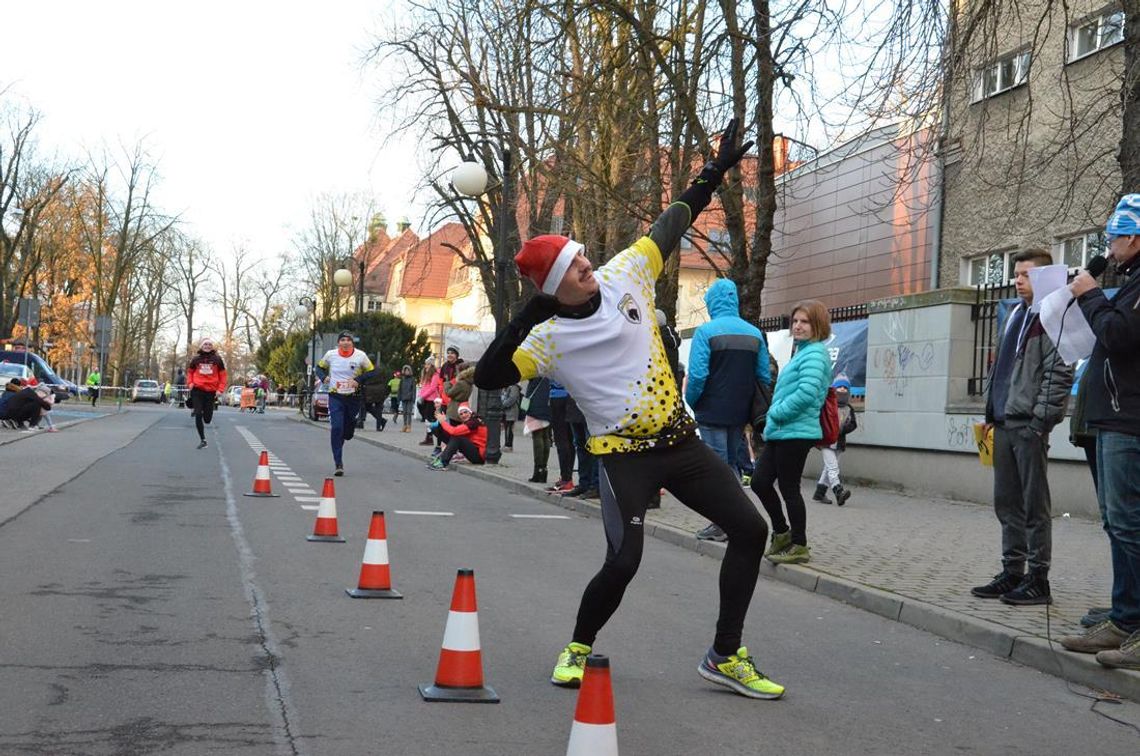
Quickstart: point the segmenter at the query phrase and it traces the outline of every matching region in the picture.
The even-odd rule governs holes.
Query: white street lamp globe
[[[309,315],[310,311],[308,306],[304,304],[298,304],[295,309],[295,313],[298,318],[303,318]]]
[[[342,287],[347,287],[352,285],[353,281],[353,277],[351,272],[345,268],[340,268],[333,273],[333,280],[336,285]]]
[[[452,175],[452,183],[455,189],[462,194],[469,196],[477,196],[483,194],[487,186],[488,176],[483,166],[475,162],[463,162],[455,169]]]

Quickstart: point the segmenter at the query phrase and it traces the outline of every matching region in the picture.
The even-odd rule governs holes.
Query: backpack
[[[828,388],[827,395],[820,412],[820,424],[823,437],[816,447],[828,447],[838,442],[840,431],[840,426],[837,397],[834,388]]]

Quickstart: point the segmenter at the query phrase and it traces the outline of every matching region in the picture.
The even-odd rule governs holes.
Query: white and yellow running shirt
[[[338,349],[333,349],[326,352],[317,364],[321,369],[327,371],[328,375],[330,393],[349,394],[355,393],[348,386],[348,380],[374,369],[373,363],[363,351],[356,349],[347,357],[341,356]]]
[[[600,283],[601,303],[597,311],[585,318],[554,317],[534,327],[512,358],[523,379],[544,375],[564,385],[583,413],[591,436],[586,447],[595,455],[643,450],[671,445],[692,435],[695,426],[684,408],[656,323],[654,286],[663,266],[662,255],[652,239],[646,235],[594,272]]]

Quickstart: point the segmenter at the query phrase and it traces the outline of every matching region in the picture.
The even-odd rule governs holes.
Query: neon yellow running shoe
[[[784,687],[770,680],[757,670],[745,647],[740,647],[734,655],[730,655],[723,662],[717,662],[713,657],[714,652],[711,648],[698,668],[698,673],[706,680],[729,688],[743,696],[759,699],[780,699],[786,691]]]
[[[551,677],[551,682],[555,685],[570,688],[579,688],[584,674],[586,658],[591,653],[592,647],[571,641],[560,653]]]

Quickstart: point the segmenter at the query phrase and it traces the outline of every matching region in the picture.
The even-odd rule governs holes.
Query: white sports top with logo
[[[347,357],[342,356],[337,348],[326,352],[324,356],[318,361],[318,366],[328,372],[330,393],[350,394],[354,393],[352,389],[348,387],[348,381],[363,373],[374,369],[373,363],[363,351],[356,349]]]
[[[692,435],[695,425],[684,409],[656,322],[654,286],[663,264],[660,252],[651,238],[646,235],[594,272],[600,283],[601,304],[596,312],[582,319],[555,317],[534,327],[512,357],[523,379],[539,376],[549,377],[565,386],[583,413],[591,436],[587,445],[592,454],[638,451],[672,445]]]

